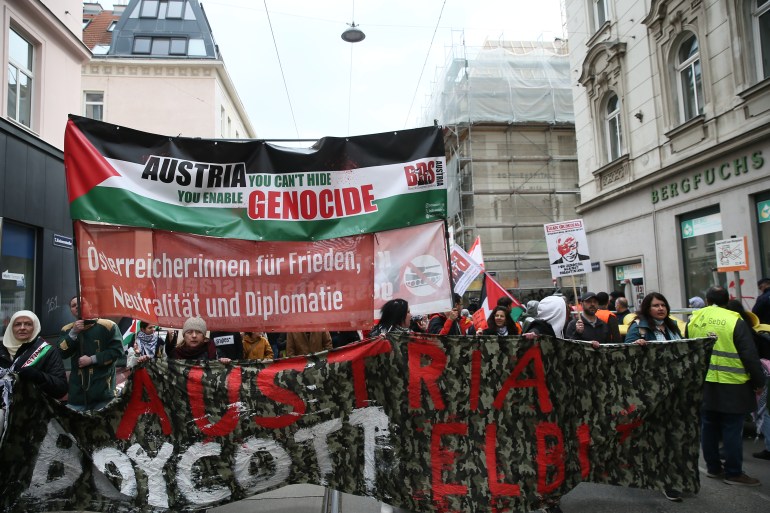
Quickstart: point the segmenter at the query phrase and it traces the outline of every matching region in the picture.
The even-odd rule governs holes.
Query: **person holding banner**
[[[629,327],[625,339],[625,343],[644,345],[649,341],[663,341],[678,340],[682,338],[677,322],[669,316],[670,309],[668,301],[661,293],[651,292],[643,298],[639,311]]]
[[[453,302],[454,304],[453,309],[445,313],[435,313],[430,319],[428,329],[428,333],[432,334],[456,336],[464,335],[458,320],[460,316],[462,297],[458,294],[453,292]]]
[[[651,292],[643,298],[639,311],[629,327],[624,343],[641,345],[645,345],[649,342],[664,342],[682,339],[681,333],[676,321],[669,316],[670,308],[668,301],[663,295],[657,292]],[[662,494],[671,502],[682,502],[682,491],[673,488],[665,488]]]
[[[17,373],[20,380],[32,382],[48,395],[57,399],[65,395],[67,391],[67,384],[66,375],[61,357],[56,348],[50,345],[40,336],[41,326],[39,319],[32,311],[22,310],[13,314],[3,336],[3,343],[0,347],[0,368],[4,368]]]
[[[369,337],[374,337],[387,334],[391,332],[398,333],[408,333],[412,318],[409,308],[408,302],[404,299],[396,298],[386,302],[380,309],[381,315],[379,322],[374,327],[370,333]]]
[[[569,313],[564,296],[549,296],[542,299],[539,303],[537,309],[537,316],[529,325],[525,336],[530,335],[526,338],[533,338],[536,336],[551,336],[560,338],[564,338],[564,327],[569,319]]]
[[[581,305],[583,309],[578,318],[569,322],[565,333],[567,339],[590,341],[595,349],[601,345],[611,342],[611,337],[609,326],[595,315],[598,309],[598,301],[594,292],[586,292],[581,297]]]
[[[489,315],[487,321],[487,328],[482,331],[482,335],[486,335],[511,336],[520,334],[520,330],[518,326],[513,320],[509,314],[509,310],[502,306],[496,306]]]
[[[132,368],[138,364],[148,361],[152,359],[165,357],[165,343],[160,338],[157,331],[157,327],[144,321],[140,321],[139,326],[134,343],[127,351],[127,367]]]
[[[267,336],[263,333],[257,332],[244,332],[242,335],[243,358],[247,360],[270,360],[274,359],[274,355],[272,347],[268,340]]]
[[[208,361],[211,360],[217,360],[217,349],[213,340],[206,338],[207,327],[204,319],[197,317],[191,317],[186,320],[183,326],[182,333],[182,339],[168,357],[173,359],[200,360]],[[221,363],[226,364],[231,363],[231,358],[218,358]]]
[[[428,317],[424,315],[416,315],[418,316],[413,316],[409,328],[413,333],[427,333],[428,325]]]
[[[73,296],[70,301],[70,311],[77,320],[64,326],[61,331],[58,342],[62,358],[70,358],[71,366],[69,381],[68,407],[77,411],[99,410],[108,404],[116,395],[116,363],[123,354],[122,336],[115,322],[105,319],[81,319],[81,312],[79,296]]]

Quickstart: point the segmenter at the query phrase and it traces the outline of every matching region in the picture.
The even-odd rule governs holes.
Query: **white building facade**
[[[589,290],[624,289],[635,306],[648,291],[664,293],[673,308],[686,307],[688,297],[703,295],[710,285],[721,284],[737,297],[734,272],[719,273],[715,241],[745,236],[749,270],[740,272],[744,305],[750,308],[756,295],[756,280],[770,274],[770,35],[770,0],[717,0],[712,2],[672,0],[566,0],[570,46],[581,199],[577,214],[584,219],[595,271],[586,276]]]

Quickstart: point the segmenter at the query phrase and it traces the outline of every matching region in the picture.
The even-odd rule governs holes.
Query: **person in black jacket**
[[[61,356],[57,348],[49,344],[39,335],[41,328],[39,319],[32,311],[22,310],[13,314],[3,337],[3,344],[0,348],[0,367],[6,368],[17,373],[21,380],[30,381],[40,388],[43,392],[57,399],[65,395],[68,389],[67,379]]]
[[[458,320],[460,316],[462,299],[459,294],[453,292],[453,309],[445,313],[435,313],[430,318],[427,333],[442,335],[464,335]]]

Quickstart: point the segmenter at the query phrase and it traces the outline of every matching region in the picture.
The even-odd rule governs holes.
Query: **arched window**
[[[608,162],[612,162],[621,156],[622,152],[622,132],[620,112],[620,104],[617,94],[611,93],[607,100],[605,114],[606,145]]]
[[[694,34],[687,32],[677,50],[676,57],[676,63],[677,83],[679,99],[681,121],[685,122],[703,113],[704,102],[698,39]]]
[[[770,77],[770,0],[751,0],[752,4],[752,19],[754,40],[756,47],[755,53],[757,61],[757,68],[760,80]]]

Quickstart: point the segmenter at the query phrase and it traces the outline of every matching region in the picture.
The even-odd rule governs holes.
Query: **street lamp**
[[[341,38],[345,41],[349,43],[356,43],[361,41],[365,39],[365,35],[363,31],[359,29],[357,25],[353,21],[346,30],[341,34]]]

